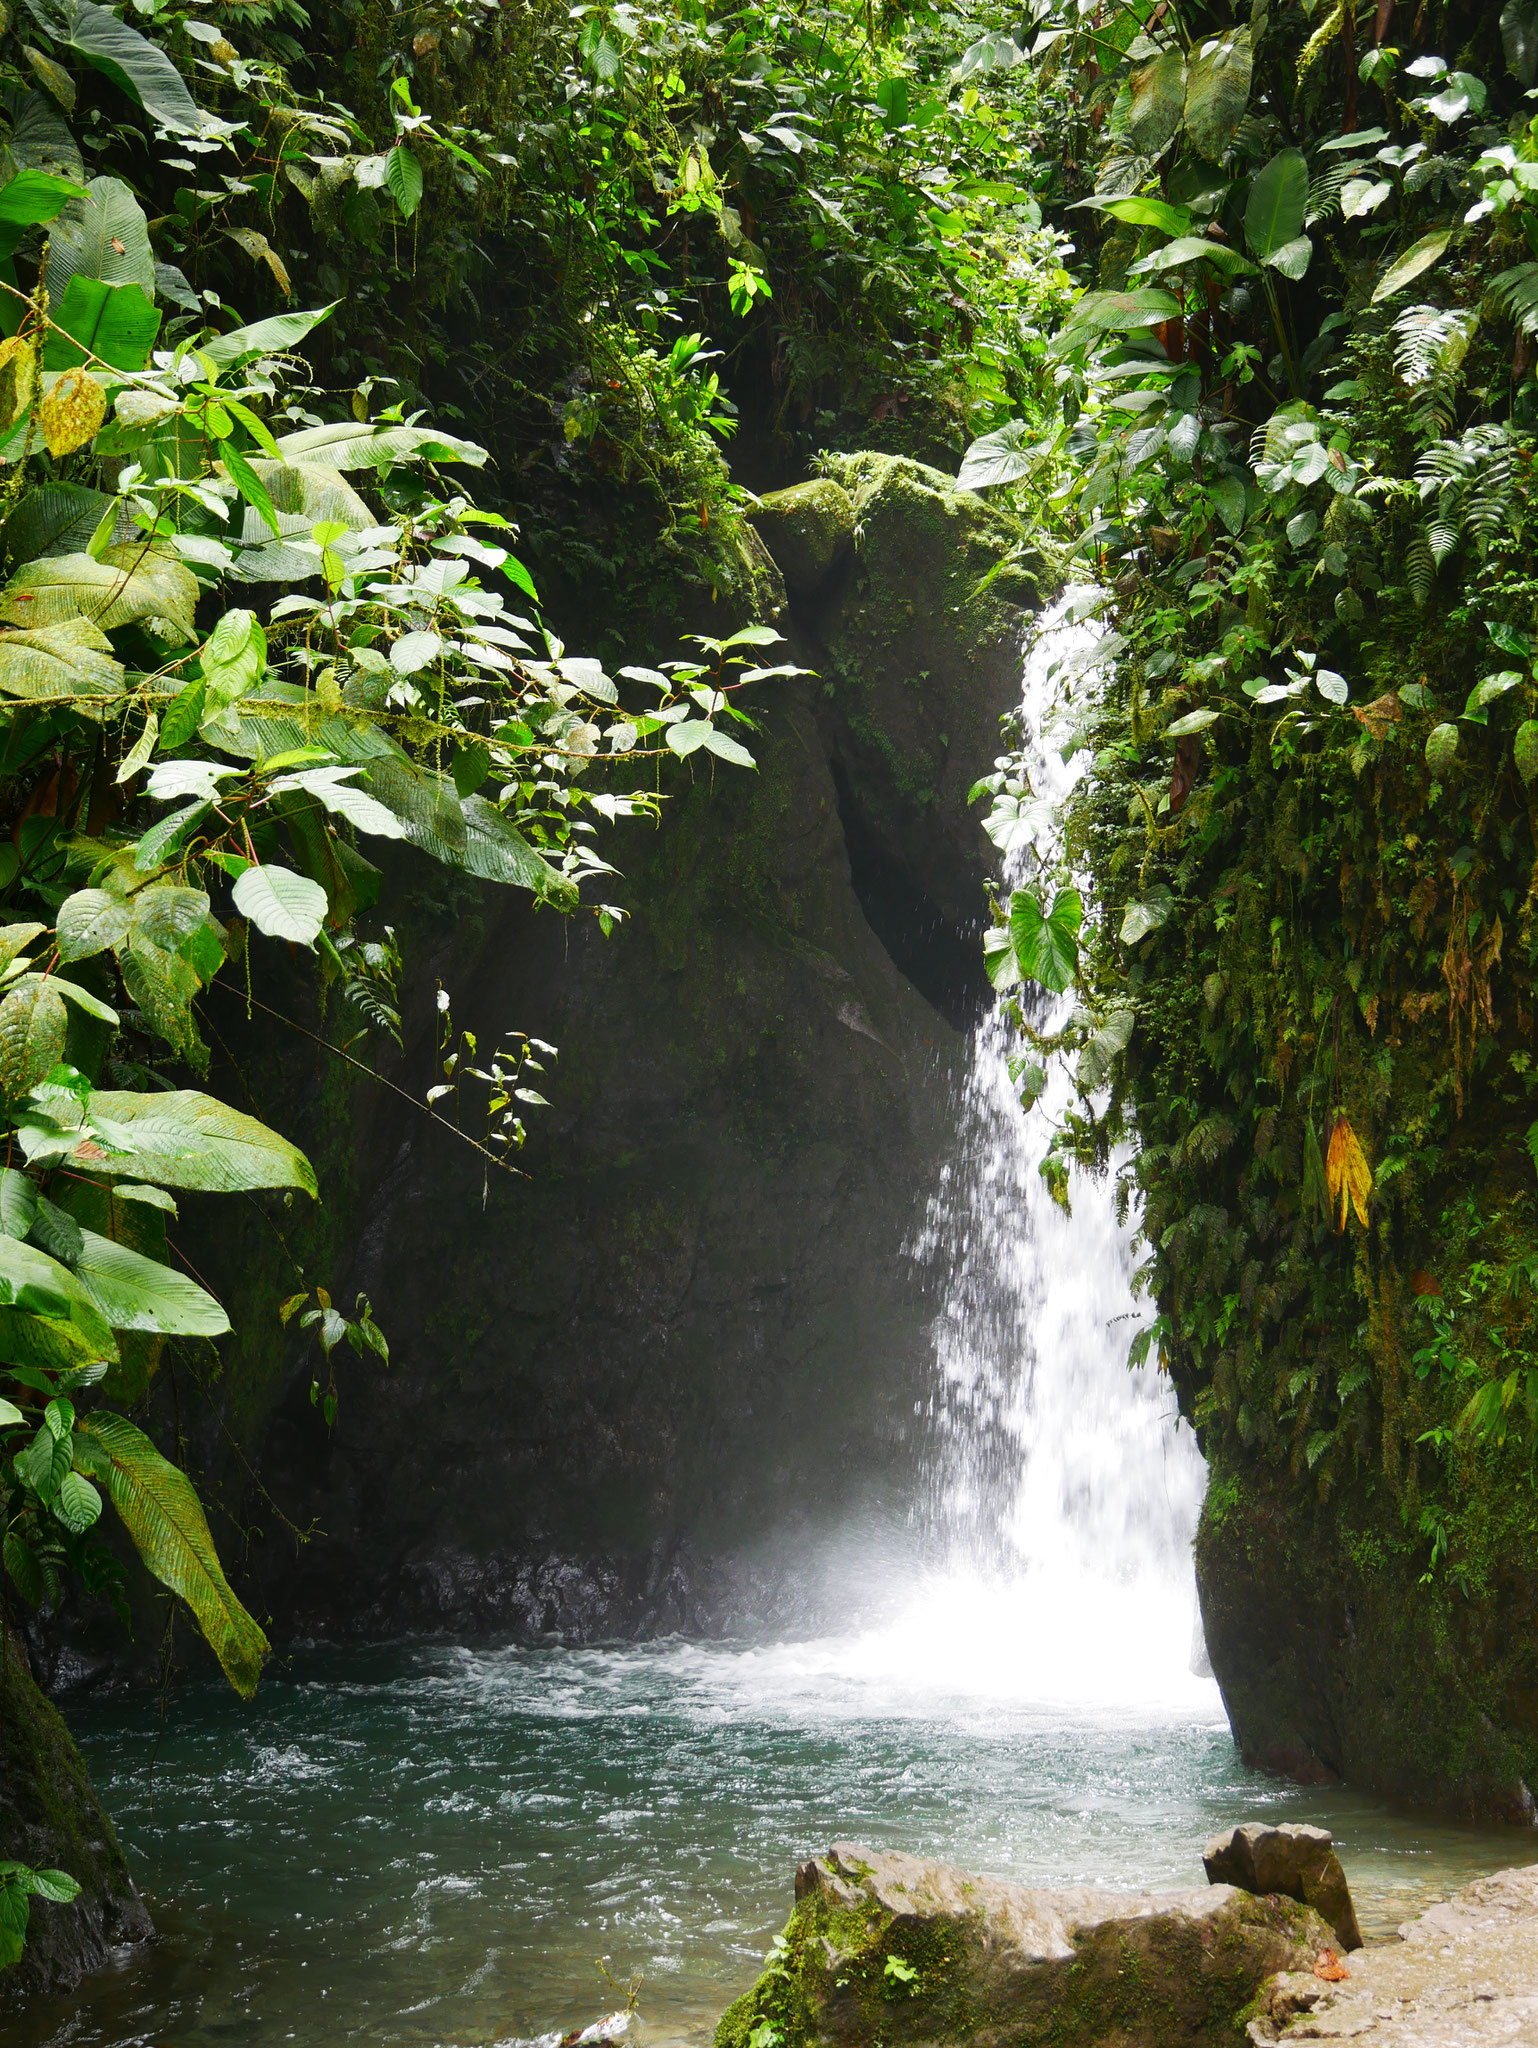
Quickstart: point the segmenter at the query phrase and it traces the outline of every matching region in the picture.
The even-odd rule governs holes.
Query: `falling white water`
[[[1191,1430],[1178,1421],[1173,1390],[1154,1364],[1128,1371],[1128,1344],[1152,1311],[1132,1293],[1132,1224],[1116,1218],[1117,1157],[1105,1179],[1073,1174],[1070,1215],[1054,1203],[1037,1171],[1073,1091],[1059,1061],[1036,1108],[1023,1112],[1006,1067],[1008,1028],[993,1014],[976,1029],[962,1086],[956,1145],[913,1251],[945,1277],[937,1334],[939,1452],[930,1505],[945,1564],[898,1630],[927,1629],[930,1653],[970,1689],[1086,1706],[1213,1710],[1217,1699],[1201,1651],[1190,1550],[1206,1476]],[[1039,812],[1035,843],[1050,856],[1056,845],[1063,802],[1087,757],[1062,762],[1060,665],[1095,644],[1096,629],[1072,622],[1073,594],[1043,620],[1026,663],[1022,738]],[[1007,882],[1030,882],[1038,862],[1024,846],[1008,862]],[[1040,1018],[1047,1030],[1064,1022],[1072,1004],[1063,998]]]

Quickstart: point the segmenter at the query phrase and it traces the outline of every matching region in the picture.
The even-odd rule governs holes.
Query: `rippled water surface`
[[[962,1591],[939,1588],[921,1627],[769,1649],[665,1643],[625,1650],[323,1652],[299,1659],[247,1706],[210,1687],[173,1697],[163,1733],[151,1709],[98,1708],[72,1717],[164,1935],[69,2006],[29,2014],[15,2048],[198,2044],[485,2044],[585,2022],[612,2006],[594,1962],[604,1956],[617,1980],[644,1974],[641,2006],[656,2042],[703,2042],[723,2006],[746,1985],[791,1904],[794,1863],[840,1837],[906,1848],[1030,1882],[1152,1887],[1201,1882],[1200,1846],[1217,1825],[1257,1816],[1309,1818],[1334,1828],[1366,1922],[1382,1929],[1481,1870],[1532,1857],[1531,1836],[1457,1831],[1346,1793],[1286,1789],[1239,1765],[1210,1682],[1183,1678],[1140,1705],[1135,1642],[1113,1703],[1085,1710],[1051,1699],[1050,1673],[1033,1689],[1028,1611],[1010,1640],[1007,1607],[991,1606],[993,1640],[975,1640]]]

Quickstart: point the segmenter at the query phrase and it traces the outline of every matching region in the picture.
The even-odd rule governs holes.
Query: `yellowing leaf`
[[[9,429],[26,413],[31,404],[36,385],[37,355],[31,341],[15,335],[0,341],[0,430]]]
[[[49,454],[58,458],[74,453],[88,444],[99,430],[106,416],[105,395],[95,379],[82,367],[61,375],[43,398],[39,410],[39,422]]]
[[[1357,1135],[1347,1118],[1338,1116],[1332,1129],[1326,1160],[1326,1182],[1332,1215],[1337,1231],[1344,1232],[1349,1208],[1354,1210],[1361,1226],[1367,1227],[1367,1202],[1372,1186],[1372,1175]]]

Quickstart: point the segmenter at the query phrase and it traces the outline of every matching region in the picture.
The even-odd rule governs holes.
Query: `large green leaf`
[[[1197,44],[1187,75],[1184,115],[1186,129],[1195,147],[1210,160],[1220,160],[1247,108],[1251,90],[1253,62],[1251,25],[1222,30]]]
[[[218,1302],[191,1278],[106,1236],[85,1228],[81,1233],[84,1247],[73,1269],[107,1322],[115,1329],[171,1335],[219,1336],[230,1329],[228,1317]]]
[[[1453,231],[1450,227],[1428,232],[1391,264],[1372,293],[1372,304],[1379,303],[1407,285],[1438,261],[1450,243]]]
[[[1070,888],[1058,891],[1047,913],[1030,891],[1017,891],[1011,899],[1009,921],[1010,942],[1021,977],[1036,981],[1053,993],[1063,993],[1073,984],[1078,962],[1077,934],[1082,920],[1082,901],[1077,891]]]
[[[1120,929],[1120,938],[1124,945],[1135,945],[1167,922],[1174,909],[1174,898],[1167,885],[1160,883],[1152,886],[1144,898],[1127,903]]]
[[[34,629],[86,618],[103,633],[136,621],[165,622],[167,638],[179,633],[186,640],[194,636],[193,615],[200,587],[191,571],[178,558],[133,545],[109,548],[100,561],[83,552],[24,564],[0,595],[0,621]]]
[[[495,882],[526,888],[542,899],[569,909],[578,900],[575,886],[552,867],[488,801],[476,796],[461,800],[450,776],[416,766],[403,755],[388,755],[368,762],[368,790],[402,821],[406,839],[441,862]]]
[[[1290,148],[1279,153],[1257,172],[1252,180],[1245,213],[1245,235],[1251,254],[1263,262],[1302,235],[1308,200],[1308,167],[1302,151]]]
[[[42,983],[11,991],[0,1003],[0,1091],[8,1102],[19,1101],[63,1060],[69,1018],[62,997]]]
[[[223,931],[209,913],[209,900],[202,891],[168,884],[153,884],[132,896],[129,929],[113,944],[127,991],[151,1029],[198,1068],[205,1063],[205,1051],[196,1029],[192,1005],[223,960]]]
[[[409,149],[398,143],[387,155],[385,167],[385,183],[401,214],[408,218],[418,209],[423,193],[423,173],[419,162]]]
[[[161,322],[161,314],[138,283],[107,284],[78,272],[70,278],[62,303],[51,316],[65,332],[50,332],[43,351],[44,371],[61,371],[84,362],[88,352],[100,362],[122,370],[139,371],[147,365]]]
[[[269,495],[281,534],[308,537],[315,523],[334,521],[351,529],[361,529],[376,524],[375,515],[337,468],[319,462],[296,464],[266,459],[251,459],[249,467]],[[241,540],[247,547],[265,540],[269,531],[259,513],[247,507]],[[301,557],[300,581],[319,573],[315,556]]]
[[[105,635],[86,618],[76,618],[28,631],[0,630],[0,695],[67,702],[88,715],[98,717],[122,695],[124,670],[108,650]]]
[[[1130,81],[1130,105],[1127,118],[1128,130],[1140,154],[1154,157],[1170,142],[1180,125],[1184,110],[1186,93],[1185,62],[1179,47],[1172,47],[1158,54],[1132,74]]]
[[[162,1583],[185,1600],[231,1683],[246,1698],[253,1693],[269,1648],[266,1637],[228,1586],[198,1497],[185,1475],[165,1458],[142,1432],[121,1416],[99,1410],[86,1417],[77,1432],[79,1464],[103,1481],[146,1566]]]
[[[277,315],[231,331],[224,335],[204,338],[195,344],[199,353],[208,356],[219,370],[229,369],[255,356],[276,354],[295,349],[314,327],[329,316],[339,302],[335,301],[321,308]]]
[[[328,908],[326,891],[318,883],[289,869],[267,864],[248,866],[236,880],[232,894],[236,909],[267,935],[312,947],[322,931]]]
[[[80,188],[72,182],[41,169],[22,169],[0,188],[0,253],[10,255],[28,227],[54,221],[68,207],[82,200]],[[68,231],[64,223],[53,232],[62,233]]]
[[[64,1363],[86,1362],[78,1355],[83,1350],[91,1361],[116,1360],[117,1348],[111,1327],[82,1281],[71,1270],[37,1246],[0,1234],[0,1301],[11,1314],[44,1324],[58,1332],[57,1340],[66,1355],[55,1362]],[[9,1355],[0,1343],[0,1355]]]
[[[1229,245],[1201,236],[1182,236],[1134,263],[1129,270],[1128,277],[1180,267],[1193,261],[1206,260],[1225,273],[1233,275],[1254,273],[1257,267],[1240,252]]]
[[[1097,1092],[1109,1080],[1116,1060],[1130,1042],[1134,1025],[1134,1012],[1129,1006],[1113,1010],[1084,1047],[1077,1064],[1075,1079],[1080,1092],[1087,1096]]]
[[[1075,304],[1071,318],[1051,344],[1049,353],[1065,353],[1070,347],[1082,345],[1088,331],[1129,333],[1170,322],[1181,317],[1181,302],[1168,292],[1147,287],[1128,291],[1100,291],[1087,293]]]
[[[974,491],[1017,481],[1030,473],[1037,459],[1033,453],[1033,439],[1028,422],[1016,419],[973,442],[967,450],[957,479],[958,487]]]
[[[1096,194],[1084,200],[1075,202],[1075,206],[1104,212],[1129,225],[1156,227],[1173,237],[1191,233],[1193,221],[1189,209],[1145,194],[1109,195]]]
[[[150,1094],[110,1090],[92,1092],[88,1112],[112,1151],[85,1139],[68,1157],[70,1169],[181,1188],[223,1193],[292,1186],[314,1195],[318,1192],[314,1171],[302,1152],[267,1126],[195,1090]]]
[[[145,214],[126,184],[114,177],[100,176],[91,181],[74,212],[56,224],[50,233],[47,281],[51,304],[62,304],[70,281],[77,276],[111,285],[136,284],[152,300],[155,284],[153,255],[149,244]]]
[[[395,463],[415,461],[459,462],[480,467],[488,459],[484,447],[437,431],[409,425],[360,426],[349,422],[336,422],[301,430],[277,439],[279,455],[286,463],[320,463],[337,470],[386,467]]]
[[[18,168],[44,171],[83,188],[85,181],[83,159],[73,134],[51,99],[47,95],[12,84],[0,85],[0,101],[11,121],[10,153]]]
[[[57,40],[73,48],[85,61],[131,95],[159,126],[173,132],[198,134],[211,124],[210,117],[197,107],[179,73],[163,51],[94,0],[52,0],[52,4],[38,10]]]
[[[101,889],[88,889],[71,894],[57,912],[56,933],[60,961],[65,964],[88,957],[115,946],[127,935],[131,920],[131,912],[127,903]]]

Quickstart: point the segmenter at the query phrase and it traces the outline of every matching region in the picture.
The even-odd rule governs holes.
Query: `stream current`
[[[1133,1294],[1131,1228],[1117,1213],[1114,1178],[1075,1181],[1071,1216],[1050,1201],[1037,1170],[1069,1085],[1058,1076],[1028,1116],[1008,1079],[1003,1028],[990,1019],[975,1033],[957,1095],[956,1144],[909,1245],[916,1264],[941,1277],[927,1481],[913,1531],[925,1568],[906,1563],[888,1590],[853,1588],[842,1632],[781,1644],[665,1642],[629,1647],[308,1649],[272,1674],[249,1706],[210,1684],[178,1692],[163,1725],[151,1704],[85,1706],[69,1716],[156,1917],[162,1937],[7,2035],[7,2048],[342,2048],[488,2048],[587,2023],[621,2001],[614,1988],[641,1976],[640,2008],[657,2048],[703,2048],[723,2007],[752,1981],[791,1904],[794,1865],[838,1839],[906,1849],[1030,1883],[1149,1889],[1202,1883],[1201,1846],[1240,1818],[1306,1819],[1334,1830],[1365,1929],[1381,1933],[1480,1872],[1534,1856],[1529,1834],[1458,1829],[1338,1788],[1295,1788],[1246,1770],[1237,1757],[1199,1639],[1190,1548],[1206,1473],[1155,1368],[1127,1371],[1127,1344],[1149,1311]],[[1062,763],[1063,665],[1089,659],[1094,632],[1060,609],[1037,638],[1025,670],[1024,721],[1034,789],[1005,858],[1013,880],[1030,878],[1076,768]]]

